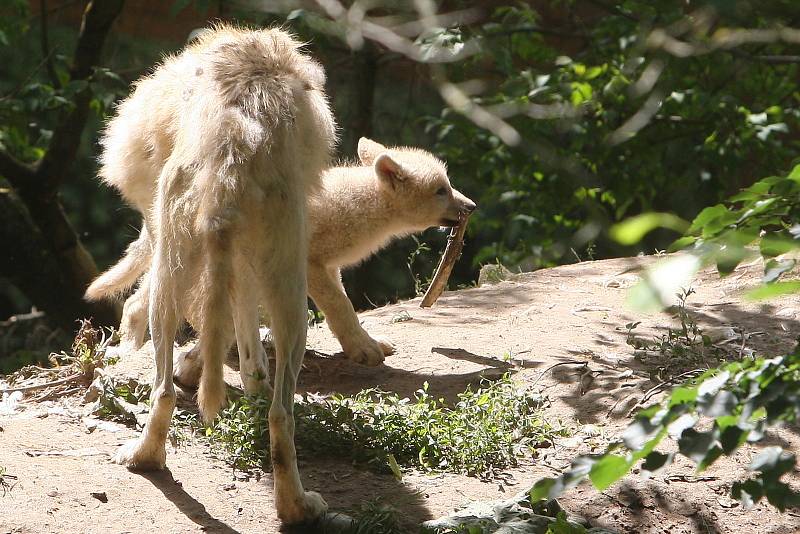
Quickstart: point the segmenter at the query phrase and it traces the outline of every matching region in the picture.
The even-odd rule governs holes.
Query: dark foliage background
[[[609,224],[646,211],[671,211],[686,219],[762,177],[786,171],[797,154],[799,108],[797,43],[786,37],[725,41],[730,29],[790,27],[800,22],[800,5],[790,0],[743,1],[618,1],[439,2],[428,5],[440,13],[455,13],[404,37],[419,54],[387,47],[387,40],[363,34],[313,3],[211,2],[174,1],[126,3],[106,40],[101,66],[93,72],[91,111],[69,178],[58,189],[69,219],[101,270],[116,261],[138,227],[138,216],[94,178],[98,133],[115,100],[127,94],[129,83],[148,71],[161,55],[181,48],[191,30],[218,18],[256,25],[284,24],[308,40],[311,51],[325,64],[329,77],[328,89],[342,132],[340,158],[352,159],[358,137],[367,135],[385,143],[426,147],[447,160],[453,184],[479,203],[480,209],[472,218],[465,250],[450,285],[473,284],[481,264],[500,262],[514,270],[663,249],[676,236],[658,230],[633,247],[623,247],[607,237]],[[60,112],[69,108],[82,85],[67,76],[83,6],[77,2],[8,0],[0,9],[0,148],[23,162],[34,162],[45,152]],[[405,238],[345,275],[350,294],[359,309],[414,294],[431,276],[445,239],[441,231],[431,230],[416,239]],[[421,17],[411,3],[386,3],[366,12],[392,32]],[[0,273],[0,317],[26,311],[33,302],[14,283],[10,273]],[[441,95],[450,83],[469,98],[458,110]],[[495,123],[476,125],[473,107],[486,112]],[[516,143],[504,142],[500,124],[512,129]],[[436,64],[429,59],[449,52],[451,61]],[[47,30],[47,45],[43,47],[42,30]]]

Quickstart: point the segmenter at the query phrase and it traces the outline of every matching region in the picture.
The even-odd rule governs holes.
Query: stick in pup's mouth
[[[464,237],[469,215],[461,213],[458,224],[452,228],[448,238],[447,244],[433,278],[419,306],[425,308],[432,306],[444,291],[453,268],[460,256],[464,245]]]

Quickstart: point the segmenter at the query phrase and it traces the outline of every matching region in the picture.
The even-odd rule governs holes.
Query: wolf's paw
[[[377,342],[381,349],[384,355],[387,356],[391,355],[395,353],[396,349],[393,343],[390,339],[381,336],[377,336],[372,339]]]
[[[292,524],[311,523],[322,517],[327,511],[328,505],[318,492],[308,491],[303,494],[302,499],[285,502],[276,502],[277,514],[280,520],[285,524],[291,525]]]
[[[163,469],[166,464],[166,454],[165,443],[156,443],[152,442],[148,443],[142,436],[139,439],[133,440],[126,443],[119,448],[112,460],[115,463],[126,466],[129,469],[135,471],[153,471]]]
[[[184,387],[197,388],[202,372],[202,361],[200,358],[198,345],[195,345],[191,350],[179,353],[174,362],[174,366],[173,377],[178,384]]]
[[[385,352],[383,344],[375,340],[368,336],[355,343],[343,345],[345,355],[352,361],[369,366],[376,366],[382,363],[385,357]]]

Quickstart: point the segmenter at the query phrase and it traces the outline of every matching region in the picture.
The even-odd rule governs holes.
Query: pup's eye
[[[436,192],[435,194],[438,195],[443,196],[441,195],[446,195],[447,193],[448,192],[446,187],[440,187]]]

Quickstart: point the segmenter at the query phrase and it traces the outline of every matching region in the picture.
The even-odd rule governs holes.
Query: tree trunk
[[[351,91],[350,100],[353,104],[342,126],[343,136],[340,151],[347,157],[356,156],[358,140],[363,136],[370,137],[373,133],[373,120],[376,79],[378,64],[378,57],[373,45],[368,40],[361,49],[353,53],[352,58],[353,79],[355,83],[351,85]]]
[[[74,272],[77,265],[83,265],[83,273],[88,272],[87,261],[92,266],[91,259],[79,242],[60,254],[53,254],[50,241],[33,221],[27,207],[14,192],[7,188],[0,188],[0,242],[5,250],[0,256],[0,271],[38,307],[46,313],[51,323],[69,333],[76,329],[78,318],[91,317],[96,323],[113,324],[118,312],[113,305],[93,305],[83,300],[82,296],[84,285],[75,278],[83,274]]]
[[[342,126],[342,140],[339,152],[346,158],[357,157],[357,145],[360,137],[371,137],[373,133],[373,121],[376,78],[378,65],[376,52],[371,42],[365,41],[364,46],[352,54],[352,79],[356,82],[350,86],[351,94],[349,99],[352,104]],[[369,272],[369,268],[365,263],[347,270],[343,274],[343,283],[352,302],[357,309],[372,308],[366,296],[371,286],[369,277],[364,274]]]
[[[0,174],[16,189],[15,193],[4,187],[0,196],[0,242],[8,252],[0,263],[0,271],[11,279],[54,323],[69,332],[73,331],[78,318],[93,317],[95,324],[112,326],[118,324],[119,314],[116,306],[85,302],[82,297],[86,287],[98,273],[96,266],[67,218],[59,201],[58,190],[72,168],[88,116],[92,93],[89,84],[76,94],[71,108],[63,113],[59,119],[47,150],[41,160],[33,164],[22,163],[6,152],[0,150]],[[123,5],[123,0],[94,0],[87,2],[70,71],[70,80],[89,80],[99,60],[103,44]]]

